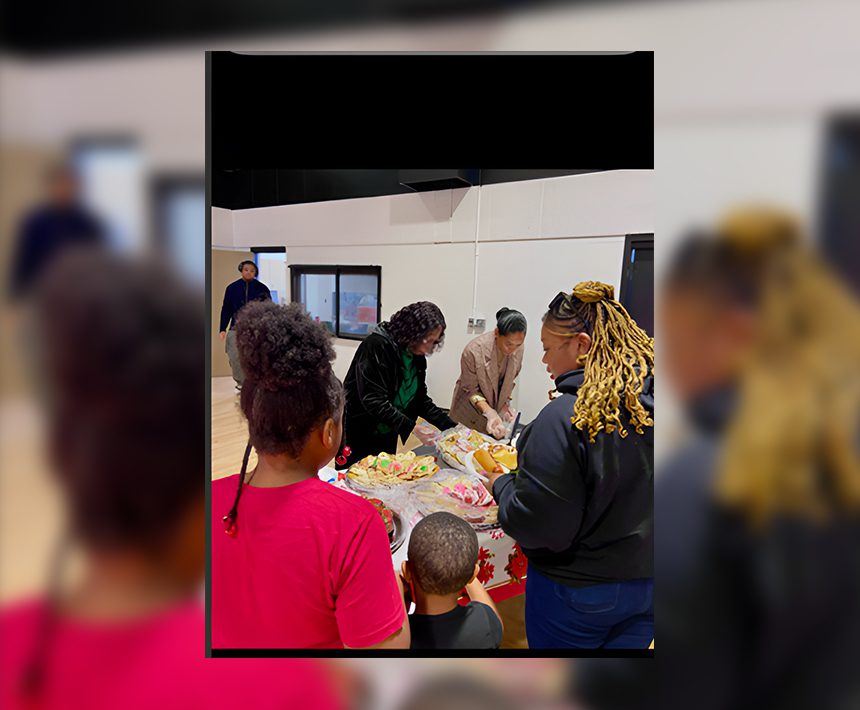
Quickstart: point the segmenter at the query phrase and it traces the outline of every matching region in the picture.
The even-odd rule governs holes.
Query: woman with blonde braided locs
[[[517,441],[519,468],[515,474],[494,474],[489,479],[503,529],[520,544],[530,563],[526,583],[526,631],[530,648],[648,648],[653,638],[653,369],[653,339],[640,328],[614,296],[613,286],[593,280],[577,284],[570,293],[560,292],[548,306],[541,331],[544,364],[555,385],[548,403]]]
[[[571,421],[579,430],[586,430],[592,443],[600,430],[610,434],[617,430],[622,438],[627,436],[628,432],[621,419],[620,408],[622,402],[630,417],[630,425],[641,435],[645,426],[653,426],[653,418],[639,400],[646,379],[654,368],[653,341],[635,322],[620,303],[613,298],[613,287],[599,282],[589,281],[578,284],[573,290],[573,298],[557,300],[555,313],[551,304],[550,311],[544,319],[546,333],[565,338],[576,338],[578,334],[586,336],[582,341],[588,352],[578,355],[577,362],[584,366],[584,377]],[[590,337],[580,329],[589,323],[594,325]]]

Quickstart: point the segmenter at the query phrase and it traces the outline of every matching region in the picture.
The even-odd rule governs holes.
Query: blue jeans
[[[582,648],[647,649],[653,639],[654,618],[653,613],[653,579],[644,579],[574,588],[559,584],[539,572],[534,566],[529,566],[526,582],[525,619],[529,648]]]

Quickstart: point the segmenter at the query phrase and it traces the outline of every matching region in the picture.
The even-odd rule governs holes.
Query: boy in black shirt
[[[479,568],[477,535],[467,522],[450,513],[438,512],[425,517],[415,527],[410,536],[407,559],[402,566],[403,577],[416,605],[415,613],[410,615],[411,649],[497,649],[502,641],[503,626],[495,605],[487,592],[476,578]],[[457,600],[464,586],[471,601],[465,606],[459,605]]]

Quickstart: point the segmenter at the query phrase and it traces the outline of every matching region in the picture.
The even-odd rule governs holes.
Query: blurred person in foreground
[[[469,677],[461,673],[447,674],[421,681],[410,695],[398,706],[398,710],[525,710],[526,704],[515,699],[501,688],[482,680]],[[500,665],[506,662],[499,659]],[[517,663],[516,660],[507,663]]]
[[[657,616],[661,622],[657,650],[661,677],[661,708],[844,708],[860,706],[860,678],[856,663],[860,632],[860,562],[857,517],[860,502],[860,309],[812,250],[805,245],[803,231],[791,216],[762,206],[731,213],[714,232],[691,235],[676,254],[666,280],[662,304],[664,360],[671,384],[685,405],[696,433],[657,477]]]
[[[40,375],[39,361],[42,356],[34,331],[31,301],[41,279],[54,261],[70,251],[107,247],[107,238],[104,226],[81,202],[79,177],[70,162],[57,162],[44,173],[44,196],[41,202],[30,210],[21,221],[13,244],[7,284],[7,308],[4,312],[6,334],[20,350],[26,380],[36,396],[42,400],[45,396],[45,386]]]
[[[199,596],[204,566],[205,389],[201,377],[205,362],[204,307],[198,296],[180,284],[174,275],[156,264],[136,263],[96,251],[66,255],[51,267],[34,296],[44,378],[51,389],[48,446],[66,506],[67,530],[58,547],[46,595],[5,607],[0,614],[0,707],[165,708],[211,707],[339,707],[326,668],[314,662],[298,660],[205,659],[205,613]],[[77,581],[68,579],[66,559],[74,548],[82,554],[82,573]]]

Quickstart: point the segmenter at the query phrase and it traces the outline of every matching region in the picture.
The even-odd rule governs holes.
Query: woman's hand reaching
[[[506,433],[506,428],[504,423],[498,412],[491,408],[489,408],[482,413],[487,419],[487,431],[498,440],[504,437]]]

